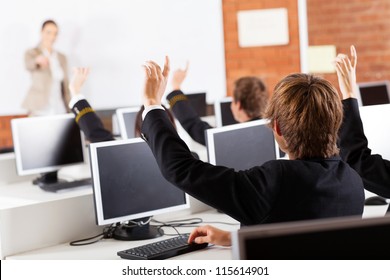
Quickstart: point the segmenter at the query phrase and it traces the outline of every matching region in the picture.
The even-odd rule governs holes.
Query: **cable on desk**
[[[177,227],[194,227],[194,225],[198,225],[202,223],[204,221],[200,218],[190,218],[186,219],[175,220],[164,222],[153,219],[151,221],[156,224],[153,225],[157,226],[159,231],[164,227],[169,227],[173,228],[176,232],[178,234],[168,234],[164,233],[164,235],[168,236],[172,236],[181,235],[181,234],[177,229]]]
[[[97,242],[103,239],[105,239],[112,238],[112,234],[118,225],[117,223],[103,228],[103,232],[99,234],[92,237],[87,238],[73,241],[69,242],[70,246],[78,246],[89,245]]]
[[[158,231],[163,235],[170,236],[183,235],[176,229],[179,227],[194,227],[204,222],[201,218],[190,218],[186,219],[174,220],[165,222],[159,221],[151,218],[146,221],[127,221],[134,226],[142,226],[147,224],[150,222],[156,223],[154,225],[158,227]],[[97,242],[103,239],[107,239],[112,238],[113,233],[120,223],[115,223],[104,228],[102,233],[95,236],[83,239],[73,241],[69,242],[70,246],[78,246],[89,245]],[[176,234],[170,234],[162,233],[161,230],[164,227],[169,227],[173,228],[176,232]],[[132,226],[131,224],[127,226]]]

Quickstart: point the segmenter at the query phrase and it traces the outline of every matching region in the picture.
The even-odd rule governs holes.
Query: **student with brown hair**
[[[364,199],[363,184],[358,174],[339,158],[336,142],[338,130],[342,120],[342,107],[336,90],[328,81],[311,75],[301,74],[293,74],[286,77],[277,84],[265,115],[271,120],[270,125],[280,146],[289,156],[290,160],[274,160],[247,170],[237,172],[230,168],[212,165],[193,158],[187,146],[179,137],[161,106],[161,98],[165,90],[169,69],[169,61],[167,57],[163,72],[156,63],[150,61],[145,64],[144,117],[142,132],[155,157],[163,175],[167,180],[194,197],[222,211],[245,225],[312,219],[362,214]]]
[[[261,119],[265,110],[268,98],[268,94],[265,86],[261,79],[247,76],[239,79],[235,81],[233,93],[233,100],[231,104],[231,109],[234,117],[237,122],[245,122],[253,120]],[[205,145],[205,130],[212,128],[212,127],[209,123],[202,121],[198,114],[188,101],[187,96],[181,91],[181,86],[187,75],[188,69],[188,63],[185,69],[178,69],[173,73],[172,82],[173,91],[166,97],[173,113],[183,127],[191,137],[193,139],[200,144]]]

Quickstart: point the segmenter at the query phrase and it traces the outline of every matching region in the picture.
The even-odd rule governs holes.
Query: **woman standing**
[[[25,55],[25,62],[27,70],[31,73],[32,84],[21,106],[26,109],[30,116],[59,114],[69,112],[67,105],[70,99],[69,91],[67,86],[68,82],[66,57],[62,54],[58,52],[53,48],[58,32],[58,25],[52,20],[47,20],[42,24],[41,35],[41,41],[37,47],[27,51]]]

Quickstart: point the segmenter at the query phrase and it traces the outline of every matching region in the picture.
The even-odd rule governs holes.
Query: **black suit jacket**
[[[364,185],[366,189],[379,195],[390,198],[390,161],[384,159],[379,155],[375,154],[373,155],[368,147],[368,142],[365,136],[362,123],[359,112],[358,104],[356,99],[352,98],[343,100],[344,114],[344,120],[339,132],[339,141],[341,157],[354,169],[359,173],[363,180]]]
[[[210,128],[213,128],[206,122],[202,121],[195,109],[192,106],[183,92],[179,90],[175,90],[168,95],[167,99],[170,105],[170,107],[174,115],[189,135],[193,139],[200,144],[205,145],[205,131]]]
[[[362,180],[357,173],[338,157],[328,159],[286,160],[270,161],[264,164],[245,171],[236,172],[230,168],[212,165],[193,158],[185,143],[181,140],[169,120],[166,111],[156,109],[151,111],[146,115],[142,128],[142,132],[150,147],[165,178],[172,183],[189,194],[231,216],[245,225],[331,217],[353,215],[361,215],[363,211],[364,195]]]
[[[84,134],[87,139],[91,142],[97,142],[108,141],[115,140],[111,132],[105,129],[101,120],[96,114],[92,108],[87,101],[84,99],[79,101],[73,106],[72,111],[76,115],[75,119],[81,130]]]

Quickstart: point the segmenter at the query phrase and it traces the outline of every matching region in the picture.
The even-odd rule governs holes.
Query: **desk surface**
[[[119,251],[150,243],[169,238],[173,236],[164,236],[159,238],[139,241],[122,241],[111,239],[105,239],[93,244],[82,246],[71,246],[67,243],[54,246],[7,257],[7,259],[15,259],[64,260],[68,259],[85,260],[108,260],[121,259],[116,253]],[[213,210],[207,211],[190,215],[183,213],[181,217],[177,216],[173,217],[167,215],[163,215],[156,217],[157,220],[166,221],[174,219],[187,218],[202,218],[205,224],[210,224],[225,230],[237,230],[239,226],[238,222],[226,215]],[[177,256],[171,259],[212,259],[223,260],[232,258],[231,247],[211,246],[205,249]],[[190,232],[195,226],[194,227],[178,228],[179,232],[184,233]],[[164,228],[165,233],[170,234],[174,233],[174,229]],[[224,223],[231,223],[229,224],[222,224]]]

